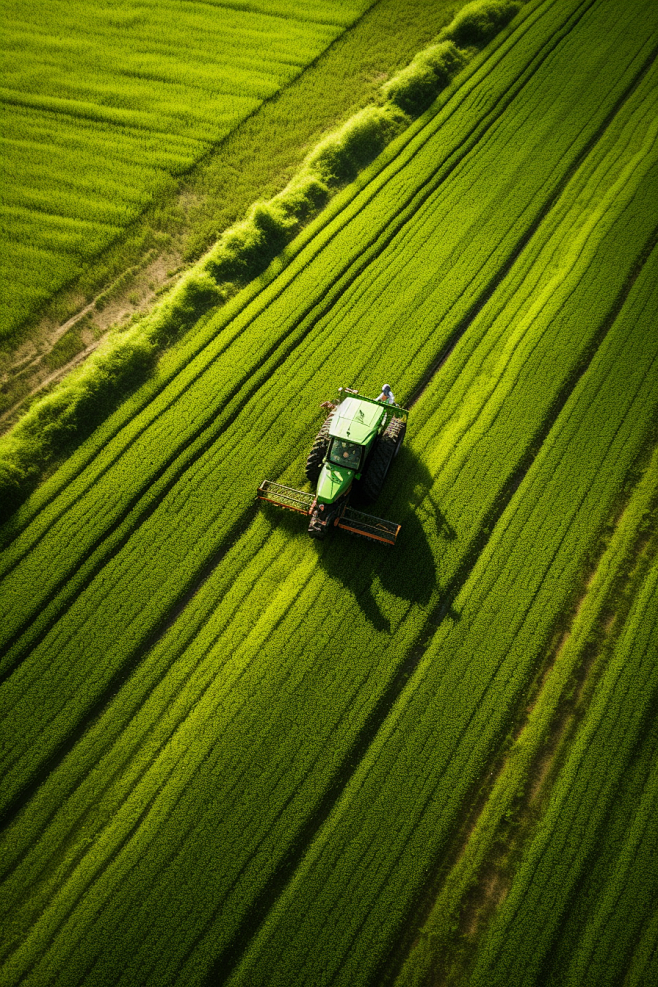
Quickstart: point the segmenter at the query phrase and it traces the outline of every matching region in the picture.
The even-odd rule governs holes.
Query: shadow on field
[[[325,542],[316,542],[319,562],[330,577],[350,590],[368,620],[376,630],[390,631],[390,621],[379,607],[376,597],[378,587],[407,603],[428,604],[437,583],[436,563],[428,538],[435,542],[455,540],[457,534],[431,496],[432,476],[422,462],[410,450],[403,446],[388,475],[383,493],[373,505],[356,505],[357,509],[400,523],[401,529],[395,548],[374,543],[335,529]],[[289,515],[279,521],[292,531],[299,532],[305,520]],[[459,616],[451,611],[451,616],[457,620]]]

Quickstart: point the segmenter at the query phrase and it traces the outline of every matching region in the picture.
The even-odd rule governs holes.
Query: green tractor
[[[325,405],[330,411],[313,444],[306,463],[306,477],[317,487],[314,495],[265,480],[257,490],[258,499],[310,516],[308,531],[313,538],[324,539],[331,527],[337,527],[359,536],[390,545],[395,545],[400,525],[355,510],[349,503],[352,496],[359,502],[373,502],[380,492],[389,469],[404,439],[408,414],[407,410],[366,397],[349,388],[339,388],[339,403]]]

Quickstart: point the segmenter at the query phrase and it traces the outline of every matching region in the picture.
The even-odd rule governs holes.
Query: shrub
[[[156,309],[146,324],[146,332],[150,341],[158,345],[169,343],[179,335],[183,329],[192,325],[206,312],[225,298],[225,294],[207,270],[195,269],[184,276],[172,292]]]
[[[306,159],[305,165],[308,170],[318,175],[322,181],[334,186],[352,180],[360,170],[373,161],[384,148],[409,122],[408,117],[397,106],[391,104],[381,107],[369,106],[355,115],[340,129],[323,140]]]
[[[33,404],[11,433],[0,442],[0,511],[9,513],[27,490],[47,461],[65,452],[72,442],[85,438],[118,403],[124,395],[146,378],[154,363],[156,349],[138,328],[114,337],[55,390]]]
[[[418,54],[413,61],[385,84],[382,89],[385,98],[411,116],[418,116],[430,105],[439,93],[466,62],[466,57],[452,41],[445,41],[436,45],[431,46]]]
[[[496,33],[510,21],[520,8],[520,4],[514,0],[476,0],[461,9],[449,26],[442,33],[443,37],[451,39],[459,46],[482,48],[494,37]]]

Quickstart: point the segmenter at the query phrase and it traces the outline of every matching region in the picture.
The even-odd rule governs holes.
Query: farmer
[[[382,387],[382,391],[376,400],[388,404],[393,405],[395,402],[394,396],[389,385],[385,383]]]

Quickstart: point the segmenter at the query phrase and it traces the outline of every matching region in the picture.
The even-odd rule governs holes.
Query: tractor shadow
[[[431,496],[433,478],[425,466],[411,450],[403,446],[391,468],[382,493],[376,502],[367,506],[356,504],[357,509],[400,523],[401,528],[395,548],[376,544],[335,529],[326,541],[317,543],[318,559],[329,576],[350,590],[367,619],[377,631],[391,632],[391,622],[378,605],[376,593],[379,586],[392,596],[406,602],[427,606],[437,585],[437,563],[428,539],[428,532],[434,544],[441,541],[456,540],[456,532]],[[451,616],[457,620],[459,616],[451,611]]]

